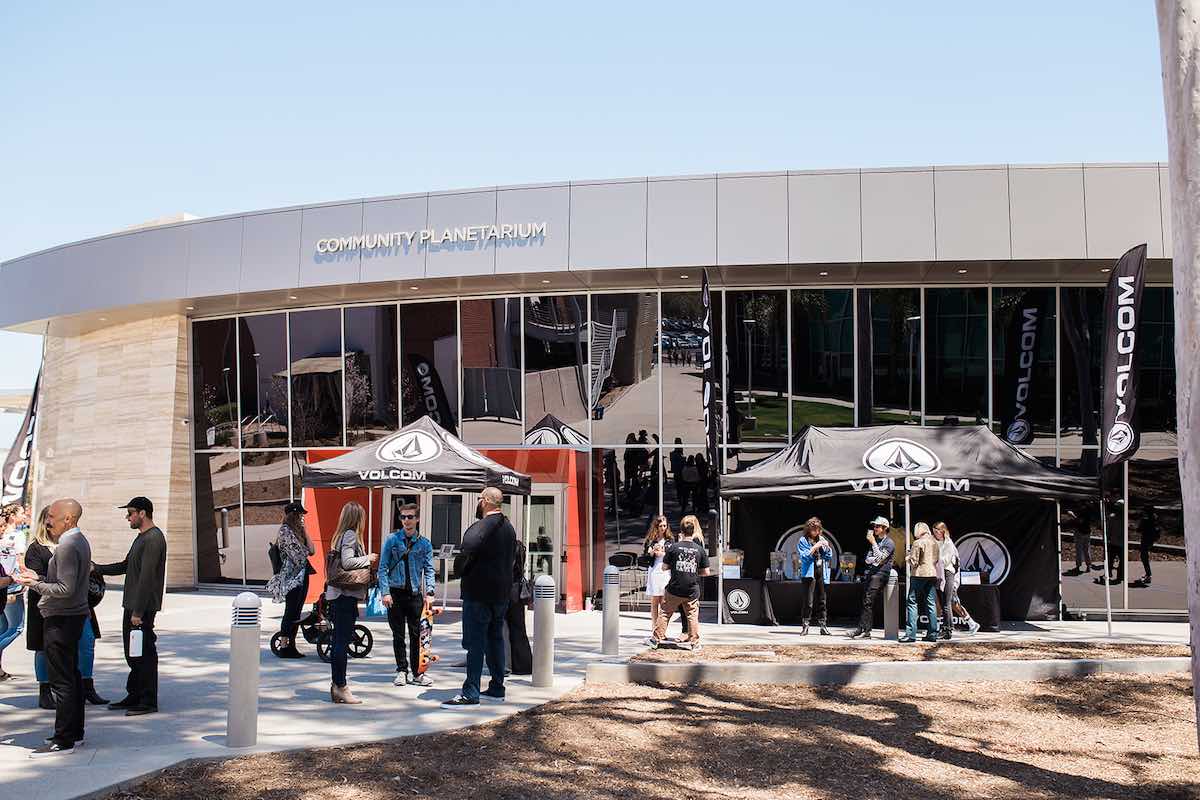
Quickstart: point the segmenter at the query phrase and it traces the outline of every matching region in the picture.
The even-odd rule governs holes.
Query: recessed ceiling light
[[[99,320],[102,321],[107,321],[108,318],[106,317],[100,317]]]
[[[830,276],[828,271],[821,271],[820,273],[819,271],[819,276],[824,277]]]
[[[413,291],[419,290],[419,287],[417,286],[409,286],[410,290],[415,290]]]
[[[195,307],[190,305],[185,307],[185,310],[195,310]]]
[[[688,279],[690,275],[686,274],[680,274],[679,277],[681,279]]]
[[[1101,268],[1100,271],[1102,273],[1107,273],[1111,272],[1111,268]]]
[[[290,300],[294,300],[298,299],[296,295],[288,295],[288,299]]]
[[[967,274],[967,269],[963,268],[957,269],[957,273],[961,275],[966,274]]]
[[[541,282],[543,284],[549,284],[552,282],[548,279],[542,279]]]

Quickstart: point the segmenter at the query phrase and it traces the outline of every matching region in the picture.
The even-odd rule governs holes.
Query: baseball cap
[[[889,521],[885,518],[881,516],[877,516],[877,517],[869,523],[873,526],[879,526],[890,527]]]
[[[289,514],[294,513],[306,514],[308,513],[300,501],[293,501],[284,506],[284,512]]]
[[[130,509],[142,511],[152,515],[153,513],[153,504],[149,499],[143,496],[135,496],[127,504],[116,507],[119,509]]]

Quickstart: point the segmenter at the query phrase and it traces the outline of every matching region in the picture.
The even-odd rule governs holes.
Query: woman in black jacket
[[[527,547],[518,537],[516,541],[511,593],[505,619],[511,651],[510,671],[516,675],[532,675],[532,652],[527,632],[525,612],[531,596],[522,597],[522,587],[529,587],[524,571],[527,558]]]

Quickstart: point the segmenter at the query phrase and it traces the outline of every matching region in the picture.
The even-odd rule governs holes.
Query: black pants
[[[122,630],[124,654],[130,670],[126,685],[127,696],[141,706],[157,708],[158,702],[158,656],[156,646],[157,637],[154,630],[155,612],[151,611],[142,613],[140,629],[143,634],[142,655],[138,657],[131,657],[129,651],[129,634],[134,627],[131,622],[131,611],[126,608],[123,612]]]
[[[949,638],[953,631],[953,606],[954,584],[957,579],[956,573],[951,572],[945,572],[944,588],[937,589],[937,600],[940,605],[941,617],[941,627],[939,634],[945,638]]]
[[[801,598],[802,602],[801,613],[801,622],[805,625],[814,622],[823,627],[826,625],[827,619],[826,588],[822,569],[814,568],[814,578],[802,578]]]
[[[511,652],[511,672],[516,675],[525,675],[532,674],[532,652],[527,632],[525,614],[526,606],[518,600],[509,603],[506,613],[505,620],[508,629]]]
[[[874,604],[877,600],[882,590],[886,586],[890,571],[880,570],[874,574],[865,582],[862,609],[859,624],[859,628],[863,631],[870,632],[873,626],[873,620]]]
[[[309,587],[309,576],[305,574],[302,583],[288,592],[285,597],[285,608],[280,624],[280,632],[291,641],[290,648],[295,648],[295,639],[300,620],[302,618],[304,601],[307,595]]]
[[[423,610],[424,600],[422,594],[415,594],[408,590],[392,587],[389,591],[393,606],[387,609],[387,618],[392,634],[393,648],[397,672],[410,671],[410,661],[413,672],[419,666],[419,634],[420,618]],[[405,631],[407,627],[408,646],[406,651],[405,644]]]
[[[84,738],[84,699],[83,680],[78,667],[78,649],[84,625],[89,623],[89,616],[50,616],[44,618],[44,645],[49,681],[55,704],[56,713],[53,740],[60,745],[69,746]]]
[[[331,676],[333,684],[343,688],[347,682],[348,647],[354,636],[354,629],[358,614],[358,598],[348,595],[341,595],[328,603],[329,611],[334,628],[331,649]]]

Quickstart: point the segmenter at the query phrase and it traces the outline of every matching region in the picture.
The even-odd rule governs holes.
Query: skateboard
[[[433,653],[432,641],[433,633],[433,622],[434,616],[441,614],[445,608],[433,608],[431,604],[424,607],[419,622],[419,648],[418,661],[415,672],[418,675],[424,674],[435,661],[439,660],[439,656]]]

